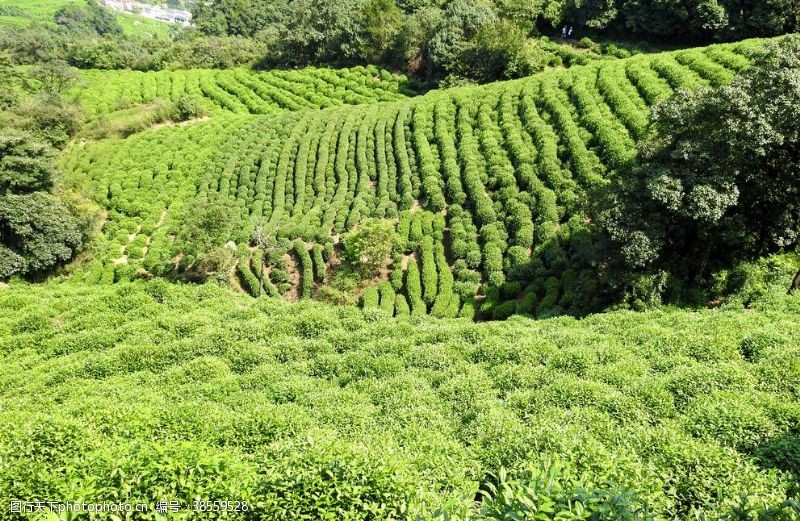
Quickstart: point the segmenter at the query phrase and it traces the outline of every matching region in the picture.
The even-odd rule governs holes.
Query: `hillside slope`
[[[180,129],[162,129],[125,140],[75,145],[63,162],[70,183],[106,209],[109,215],[96,251],[97,262],[80,272],[82,280],[107,282],[129,279],[141,269],[157,275],[175,268],[171,241],[180,226],[180,208],[195,199],[221,194],[241,209],[249,224],[231,239],[241,244],[250,242],[253,228],[260,225],[280,237],[302,240],[323,250],[366,217],[395,219],[405,244],[405,254],[394,259],[391,286],[382,285],[379,298],[373,289],[364,302],[397,313],[474,316],[474,299],[490,295],[484,306],[485,315],[507,316],[512,313],[545,314],[574,307],[575,288],[594,279],[591,273],[571,273],[564,279],[522,288],[517,281],[528,279],[531,258],[539,249],[557,247],[559,237],[580,229],[586,193],[603,185],[635,155],[635,141],[646,129],[649,107],[671,95],[674,89],[723,84],[748,65],[747,50],[762,44],[757,40],[597,63],[486,86],[443,90],[403,101],[262,116],[218,117],[213,121]],[[262,256],[243,251],[240,275],[253,294],[275,293],[270,266],[262,267]],[[323,275],[330,269],[330,257],[299,255],[296,262],[308,278],[314,258],[314,270]]]
[[[72,93],[80,100],[90,118],[108,116],[117,111],[160,100],[177,101],[184,95],[192,96],[199,100],[208,113],[222,115],[229,113],[275,114],[285,110],[304,110],[325,108],[346,104],[352,105],[404,99],[407,92],[407,78],[370,66],[345,69],[307,68],[300,70],[281,70],[258,72],[243,69],[221,70],[198,69],[167,71],[90,70],[78,71],[83,81]]]
[[[54,25],[53,17],[56,11],[63,6],[72,4],[82,6],[86,5],[86,0],[0,0],[0,26],[22,27],[37,23],[48,25]],[[167,38],[170,33],[170,24],[160,21],[129,13],[123,13],[111,11],[125,34],[129,34],[147,37],[153,36]]]
[[[428,518],[437,507],[462,519],[476,494],[504,466],[513,480],[551,460],[556,484],[582,483],[668,518],[746,519],[728,516],[736,504],[751,512],[783,504],[792,480],[799,476],[797,427],[800,423],[800,332],[797,327],[800,299],[777,293],[747,309],[598,314],[581,321],[569,318],[474,324],[464,320],[400,319],[314,303],[289,304],[273,299],[251,299],[211,285],[183,286],[152,281],[110,286],[13,284],[0,289],[0,494],[1,500],[50,498],[153,503],[160,499],[177,499],[189,510],[194,498],[247,501],[251,509],[225,519],[365,519]],[[0,519],[13,519],[7,509],[0,509]]]

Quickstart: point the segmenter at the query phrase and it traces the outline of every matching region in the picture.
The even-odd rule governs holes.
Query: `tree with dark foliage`
[[[800,37],[793,36],[768,45],[755,59],[753,65],[730,84],[714,90],[683,91],[654,109],[650,135],[640,146],[640,161],[627,176],[621,176],[615,191],[598,217],[603,230],[620,256],[626,270],[663,270],[679,281],[700,282],[713,270],[775,252],[790,250],[800,244]]]
[[[103,7],[95,0],[88,0],[86,7],[75,5],[67,5],[59,9],[54,15],[54,19],[57,24],[64,27],[71,32],[84,32],[95,33],[100,36],[109,35],[121,35],[123,31],[117,22],[113,14],[107,9]]]
[[[37,141],[32,135],[19,131],[5,130],[0,133],[0,279],[16,275],[30,275],[42,273],[59,263],[69,260],[82,245],[86,229],[73,208],[60,198],[50,193],[56,175],[54,163],[55,151],[48,145]]]

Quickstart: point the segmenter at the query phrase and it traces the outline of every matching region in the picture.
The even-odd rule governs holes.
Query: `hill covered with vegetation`
[[[33,519],[452,520],[799,520],[800,516],[800,129],[800,39],[796,4],[779,0],[556,1],[226,0],[193,3],[196,26],[159,35],[134,33],[97,1],[0,0],[0,503],[0,520],[21,518],[13,502],[145,503],[146,513],[31,514]],[[177,501],[179,512],[156,512],[166,502]]]
[[[144,275],[205,276],[207,272],[236,273],[239,285],[250,293],[353,302],[363,292],[363,306],[379,306],[391,313],[476,316],[503,318],[514,313],[537,315],[594,310],[600,307],[596,268],[574,262],[568,271],[555,265],[570,261],[569,240],[585,231],[589,195],[605,188],[635,160],[637,142],[647,131],[650,107],[681,89],[719,87],[749,65],[748,52],[764,44],[755,40],[742,43],[647,55],[542,73],[525,79],[482,86],[436,91],[415,98],[310,111],[295,92],[308,92],[306,85],[287,83],[278,72],[265,82],[235,72],[236,87],[221,80],[231,75],[217,72],[218,87],[198,87],[217,104],[214,120],[181,128],[164,128],[127,139],[74,144],[62,162],[69,186],[91,197],[107,214],[94,258],[78,276],[83,280],[112,282]],[[342,238],[366,219],[383,219],[394,223],[393,259],[386,272],[369,274],[373,281],[359,284],[341,263],[345,248]],[[199,90],[187,78],[203,78],[204,72],[98,73],[95,80],[132,77],[133,92],[166,92]],[[299,101],[282,115],[252,116],[230,114],[271,111],[269,93],[261,88],[270,82],[285,87],[284,98]],[[352,89],[353,104],[369,85],[380,96],[396,96],[396,82],[385,92],[368,76],[361,76],[364,86]],[[122,92],[106,89],[106,101]],[[94,103],[96,90],[88,89],[86,98]],[[204,234],[189,229],[200,221]],[[224,246],[229,240],[239,245],[235,251]]]
[[[26,27],[34,24],[55,25],[63,15],[70,12],[70,8],[76,7],[80,9],[85,8],[90,4],[85,0],[0,0],[0,25],[6,25],[12,27]],[[112,12],[108,11],[108,17],[113,18],[120,28],[120,32],[127,34],[146,37],[167,37],[170,33],[170,24],[129,13]]]

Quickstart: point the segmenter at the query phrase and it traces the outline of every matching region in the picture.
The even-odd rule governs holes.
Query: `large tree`
[[[88,0],[86,6],[72,5],[66,5],[58,9],[54,15],[54,21],[59,25],[65,27],[68,31],[73,32],[93,33],[101,36],[108,35],[121,35],[123,31],[121,27],[118,23],[112,11],[102,6],[95,0]]]
[[[470,42],[485,24],[495,22],[498,18],[490,4],[474,0],[456,0],[449,3],[437,28],[425,46],[425,51],[429,75],[435,78],[458,72],[463,54],[467,49]]]
[[[69,260],[82,245],[85,228],[71,206],[50,192],[54,185],[55,174],[54,151],[49,145],[39,142],[31,135],[20,131],[5,130],[0,133],[0,279],[16,275],[41,274],[59,263]]]
[[[621,252],[627,268],[661,268],[684,280],[701,280],[713,269],[773,252],[795,248],[800,241],[800,37],[787,37],[780,42],[767,45],[755,59],[753,65],[729,85],[713,90],[682,91],[654,110],[651,135],[640,146],[640,164],[627,176],[622,178],[612,202],[600,216],[605,231]]]

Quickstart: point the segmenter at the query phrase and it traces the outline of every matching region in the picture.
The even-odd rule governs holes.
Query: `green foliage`
[[[363,29],[364,35],[359,54],[367,63],[386,63],[389,58],[388,53],[393,47],[401,29],[402,19],[402,13],[394,0],[369,0],[363,7]]]
[[[299,271],[301,272],[301,279],[300,294],[301,298],[311,298],[314,280],[314,275],[312,259],[305,243],[300,240],[296,240],[293,244],[293,251],[297,259]]]
[[[258,276],[254,272],[257,268],[252,264],[254,261],[248,248],[242,247],[239,252],[238,261],[236,268],[236,272],[243,287],[248,294],[255,297],[259,297],[262,293],[262,286]]]
[[[178,121],[185,121],[204,116],[204,109],[197,98],[189,95],[182,95],[175,103],[175,116]]]
[[[362,297],[362,308],[366,310],[377,309],[379,306],[379,292],[377,288],[373,287],[369,287],[364,290]]]
[[[70,260],[83,243],[85,230],[75,214],[75,210],[56,197],[44,192],[34,192],[27,194],[10,194],[0,197],[0,234],[2,238],[3,260],[0,264],[0,278],[6,278],[16,274],[43,273],[57,264]]]
[[[56,175],[54,162],[55,150],[45,144],[35,140],[29,135],[21,132],[5,131],[0,136],[0,196],[5,196],[10,193],[25,194],[37,191],[47,191],[53,188],[54,180]]]
[[[331,518],[340,519],[402,519],[416,493],[415,483],[406,464],[389,451],[384,454],[367,453],[359,442],[343,444],[339,438],[329,434],[315,438],[291,440],[271,446],[265,456],[271,464],[255,486],[264,494],[260,515],[270,518],[295,517],[313,519]]]
[[[799,39],[791,37],[768,45],[749,68],[729,85],[714,90],[684,91],[654,110],[652,133],[640,148],[641,163],[631,176],[625,176],[613,196],[615,207],[605,210],[601,218],[607,234],[619,250],[625,266],[636,269],[664,270],[679,281],[700,282],[713,271],[772,252],[794,248],[800,236],[796,193],[800,188],[797,182],[798,157],[800,92],[795,81],[800,65],[797,60]]]
[[[388,257],[399,240],[393,223],[383,220],[371,219],[363,222],[353,230],[342,237],[345,257],[366,277],[371,277],[379,270],[385,266],[388,261]]]
[[[200,32],[209,35],[234,35],[260,38],[267,42],[268,63],[293,66],[326,63],[381,63],[408,68],[426,81],[443,81],[451,86],[462,84],[466,78],[483,81],[528,74],[544,66],[585,63],[590,53],[576,51],[566,44],[556,51],[550,44],[525,45],[526,38],[559,31],[565,25],[574,28],[581,47],[610,56],[625,57],[629,51],[611,44],[599,49],[585,34],[617,38],[621,35],[674,44],[734,40],[743,38],[780,35],[797,31],[796,5],[786,0],[751,2],[739,0],[569,0],[528,2],[513,0],[435,2],[428,0],[352,0],[330,3],[307,0],[300,2],[254,0],[246,2],[227,0],[194,6],[194,21]]]
[[[85,7],[73,4],[65,6],[57,10],[54,15],[54,21],[60,26],[71,32],[88,32],[102,36],[107,35],[118,35],[123,33],[122,29],[115,18],[111,11],[101,7],[97,0],[87,0]]]
[[[318,244],[314,244],[311,250],[314,272],[314,277],[315,281],[320,282],[324,280],[326,272],[326,265],[323,254],[323,247]]]
[[[625,24],[632,31],[639,34],[675,38],[698,38],[709,34],[719,39],[732,39],[756,36],[777,35],[793,31],[788,29],[794,22],[791,4],[778,0],[769,0],[752,4],[734,0],[708,0],[700,2],[677,1],[669,2],[655,2],[651,0],[638,0],[624,3],[621,11],[625,18]]]
[[[497,20],[490,4],[478,2],[473,0],[457,0],[448,3],[437,28],[426,45],[426,58],[430,67],[438,77],[442,77],[451,72],[456,72],[460,64],[461,55],[470,41],[484,25]]]
[[[222,267],[219,255],[226,242],[236,237],[242,227],[242,221],[241,213],[238,207],[230,204],[230,200],[225,196],[217,194],[211,194],[206,198],[200,198],[196,199],[183,208],[180,229],[176,238],[174,248],[174,254],[183,254],[195,260],[200,270],[212,271]]]
[[[796,324],[799,297],[782,294],[754,304],[754,309],[659,310],[636,314],[620,312],[536,321],[517,317],[505,323],[474,323],[461,319],[403,318],[310,302],[290,304],[271,299],[253,299],[210,284],[181,285],[141,280],[114,286],[70,282],[33,285],[17,281],[0,290],[0,350],[5,354],[0,395],[0,499],[35,497],[37,493],[78,494],[99,501],[146,501],[154,497],[174,497],[190,506],[194,497],[237,497],[254,507],[236,518],[386,519],[447,516],[463,519],[682,519],[693,516],[711,519],[792,518],[792,487],[798,470],[797,425],[800,420],[800,336]],[[385,284],[368,297],[379,308],[390,290]],[[403,294],[394,301],[398,316],[409,314]],[[752,353],[743,359],[742,345]]]
[[[82,245],[90,223],[83,221],[74,205],[66,199],[51,194],[56,176],[54,161],[55,152],[50,146],[40,142],[29,134],[13,130],[0,131],[0,254],[0,280],[15,275],[42,274],[56,265],[70,260]]]
[[[421,265],[421,279],[423,300],[429,305],[433,304],[436,297],[438,280],[437,271],[437,267],[434,255],[432,238],[426,235],[422,243],[420,251]]]
[[[410,315],[410,308],[406,296],[402,294],[397,294],[395,301],[395,315],[398,317],[406,317]]]
[[[484,24],[477,32],[474,39],[464,51],[461,59],[463,70],[459,71],[461,74],[480,81],[490,81],[503,76],[522,51],[525,44],[526,36],[525,32],[515,24],[509,21],[502,20],[495,24]],[[523,75],[529,74],[537,67],[533,65],[524,70],[514,69]]]
[[[649,507],[638,498],[635,491],[618,485],[609,484],[597,485],[576,474],[574,470],[559,462],[551,460],[533,468],[520,472],[518,477],[511,477],[502,469],[497,479],[497,484],[488,483],[481,506],[481,510],[475,518],[479,520],[533,519],[581,519],[652,520],[657,518]]]
[[[390,315],[394,314],[396,296],[395,294],[395,290],[389,282],[384,281],[379,285],[380,305],[380,309],[386,312]]]
[[[587,209],[636,159],[635,141],[647,133],[650,106],[672,96],[673,86],[699,86],[726,81],[750,62],[744,53],[762,41],[596,62],[588,67],[546,71],[530,78],[484,86],[439,91],[408,100],[399,93],[404,81],[374,67],[255,72],[240,70],[82,72],[92,87],[76,90],[83,99],[90,119],[140,112],[139,105],[191,96],[213,116],[210,120],[138,133],[127,138],[71,146],[62,159],[70,183],[87,194],[109,214],[91,262],[77,271],[86,281],[110,281],[121,252],[130,252],[129,238],[151,241],[147,248],[134,248],[133,268],[154,275],[181,273],[194,278],[215,270],[223,283],[235,268],[230,251],[219,248],[231,240],[240,245],[251,241],[264,248],[277,292],[293,297],[292,286],[310,283],[321,299],[352,304],[363,289],[357,278],[385,276],[415,314],[472,315],[483,299],[484,318],[530,315],[583,314],[623,300],[637,308],[656,304],[680,286],[662,270],[642,275],[619,272],[602,257],[614,248],[596,238]],[[197,231],[218,230],[214,239],[198,247],[187,243],[184,227],[204,216],[206,198],[227,207],[214,224]],[[311,277],[298,279],[283,257],[297,239],[326,248],[311,247]],[[380,250],[368,266],[359,267],[354,238],[375,222],[374,240],[361,240],[361,247]],[[752,278],[750,302],[764,295],[767,285]],[[738,285],[739,275],[718,282],[717,296]],[[107,93],[99,87],[106,81],[118,82],[119,91]],[[344,264],[332,249],[337,238],[341,240]],[[404,262],[412,252],[416,260],[404,269]],[[646,240],[631,244],[646,251]],[[391,275],[383,269],[392,258]],[[204,259],[207,253],[220,270]],[[602,52],[618,52],[606,45]]]
[[[410,258],[406,273],[406,281],[405,285],[408,299],[412,314],[417,315],[423,315],[427,313],[426,306],[422,296],[422,285],[418,263],[415,258]]]
[[[72,101],[67,101],[59,96],[43,92],[31,98],[25,99],[13,108],[10,115],[13,125],[27,132],[31,132],[41,139],[57,148],[63,148],[80,130],[83,124],[84,115],[80,105]]]

